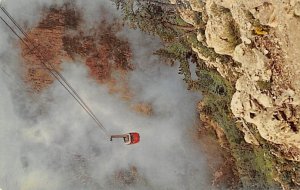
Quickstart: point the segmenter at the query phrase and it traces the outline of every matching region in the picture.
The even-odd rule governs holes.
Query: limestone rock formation
[[[297,0],[288,1],[256,0],[252,1],[242,0],[206,0],[205,2],[194,0],[169,1],[169,2],[180,4],[179,11],[183,20],[199,29],[199,23],[204,22],[205,35],[199,30],[197,40],[209,48],[212,48],[217,54],[230,56],[233,62],[238,63],[239,67],[234,67],[229,64],[223,62],[219,59],[211,59],[208,55],[204,54],[201,47],[193,44],[192,48],[197,54],[200,59],[204,60],[207,66],[215,68],[222,76],[230,80],[231,77],[235,77],[234,81],[236,89],[231,102],[231,109],[233,114],[236,119],[244,124],[242,130],[245,134],[246,141],[257,145],[259,144],[252,133],[247,127],[247,123],[255,126],[261,137],[270,142],[285,148],[286,152],[292,154],[286,154],[286,158],[291,160],[300,161],[299,107],[300,105],[300,61],[300,2]]]
[[[221,54],[231,55],[234,51],[235,47],[239,42],[239,32],[236,27],[236,24],[231,14],[230,10],[224,7],[218,5],[213,1],[207,1],[206,4],[206,10],[208,15],[208,19],[205,30],[206,42],[208,46],[214,48],[215,52]]]

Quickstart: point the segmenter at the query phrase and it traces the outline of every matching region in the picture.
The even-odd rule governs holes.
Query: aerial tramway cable
[[[38,46],[34,46],[34,44],[27,34],[20,26],[11,15],[7,12],[5,8],[0,5],[1,9],[3,12],[9,19],[18,29],[24,36],[25,38],[29,43],[29,44],[14,30],[12,26],[10,26],[0,15],[0,18],[9,28],[21,41],[30,51],[36,52],[35,54],[39,59],[44,67],[48,70],[53,77],[58,80],[58,81],[68,92],[77,102],[89,115],[96,123],[102,130],[106,136],[110,136],[107,131],[106,129],[89,107],[83,100],[76,91],[65,78],[50,62],[46,62],[45,56],[39,51],[37,49]],[[35,47],[32,48],[30,47],[30,43]]]

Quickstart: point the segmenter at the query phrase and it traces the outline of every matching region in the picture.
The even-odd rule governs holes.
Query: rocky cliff
[[[299,24],[300,20],[298,16],[300,2],[252,1],[240,1],[236,2],[232,1],[206,1],[205,3],[194,0],[181,2],[189,6],[186,8],[179,8],[182,19],[198,28],[197,19],[196,15],[201,12],[202,16],[202,20],[206,23],[204,35],[200,30],[197,36],[197,40],[207,44],[207,47],[213,48],[216,53],[223,55],[229,55],[233,61],[239,63],[236,68],[216,60],[206,62],[216,68],[221,75],[226,78],[231,78],[234,76],[238,76],[235,81],[236,92],[235,92],[231,102],[231,109],[235,117],[247,123],[251,123],[255,125],[263,138],[274,143],[282,145],[287,148],[300,148],[300,137],[298,133],[299,87],[298,79],[299,65],[298,61],[299,57],[300,43]],[[251,133],[246,132],[250,130],[245,129],[245,138],[249,143],[258,144]],[[195,47],[193,49],[201,59],[207,60],[205,55]],[[294,155],[294,160],[299,160],[299,155]],[[245,124],[243,128],[248,128]]]
[[[299,77],[300,67],[300,1],[294,0],[275,1],[267,0],[257,0],[251,1],[241,0],[237,1],[231,0],[170,0],[171,4],[177,5],[178,14],[187,23],[195,28],[196,39],[190,43],[191,48],[206,67],[214,69],[223,77],[231,83],[234,88],[234,92],[230,99],[230,109],[235,122],[235,127],[242,131],[246,142],[252,144],[254,148],[268,146],[265,150],[273,155],[272,163],[280,174],[282,167],[276,161],[281,160],[291,160],[295,166],[300,159],[300,137],[299,133],[300,89]],[[276,174],[272,178],[281,183],[281,187],[289,189],[298,183],[296,178],[298,169],[291,164],[290,166],[295,172],[290,172],[292,176],[291,182],[287,182]],[[294,185],[285,185],[292,182]],[[208,50],[214,52],[208,54]]]

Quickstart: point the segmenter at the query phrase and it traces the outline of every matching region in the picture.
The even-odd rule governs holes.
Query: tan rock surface
[[[219,54],[228,55],[236,62],[242,64],[237,68],[232,68],[232,66],[221,62],[217,59],[213,60],[203,53],[195,44],[192,48],[197,54],[200,59],[204,60],[208,67],[216,68],[219,73],[224,77],[229,79],[232,75],[239,78],[235,80],[236,91],[232,98],[231,107],[234,116],[239,120],[245,123],[254,124],[262,137],[271,142],[280,145],[288,159],[300,161],[300,136],[299,131],[300,125],[299,121],[300,89],[300,1],[296,0],[285,0],[281,1],[277,0],[256,0],[252,1],[244,0],[206,0],[204,9],[199,2],[200,7],[196,6],[197,2],[194,0],[184,0],[183,2],[189,6],[189,14],[193,15],[190,11],[201,12],[209,18],[202,18],[206,23],[205,32],[205,36],[198,34],[197,39],[211,47]],[[247,126],[243,125],[245,127],[241,129],[245,134],[245,138],[247,142],[257,144]],[[185,12],[182,9],[180,13]]]
[[[223,7],[219,6],[212,0],[208,0],[207,2],[206,0],[206,10],[208,15],[208,19],[205,32],[206,40],[207,43],[209,47],[213,47],[216,52],[220,54],[232,55],[231,54],[233,53],[235,47],[239,42],[239,33],[236,29],[235,21],[232,17],[231,12],[227,9]]]

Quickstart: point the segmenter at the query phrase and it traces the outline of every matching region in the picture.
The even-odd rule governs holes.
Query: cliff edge
[[[300,1],[296,0],[273,1],[269,0],[257,0],[251,1],[241,0],[237,1],[231,0],[208,0],[204,1],[194,0],[170,0],[171,4],[176,5],[178,13],[183,21],[194,27],[194,36],[188,36],[189,45],[200,61],[198,60],[196,73],[201,79],[201,68],[205,63],[205,67],[216,71],[233,86],[232,95],[226,94],[230,99],[230,113],[227,114],[234,119],[236,128],[243,132],[245,141],[250,144],[254,151],[263,147],[264,152],[270,153],[269,158],[264,157],[270,165],[271,171],[264,172],[267,176],[280,183],[281,188],[288,189],[298,187],[297,177],[299,172],[297,166],[300,159],[300,136],[299,132],[300,90],[299,74],[300,70]],[[290,179],[280,177],[283,170],[292,175]],[[290,169],[286,170],[285,165],[289,165]],[[260,159],[256,153],[254,159]],[[203,82],[195,81],[201,84],[203,89]],[[226,137],[230,139],[230,134]]]

